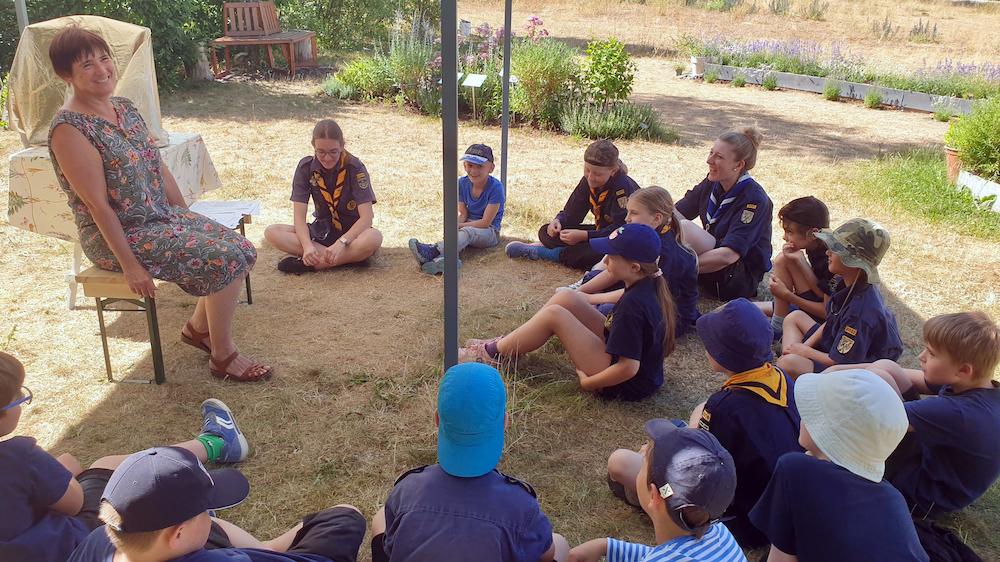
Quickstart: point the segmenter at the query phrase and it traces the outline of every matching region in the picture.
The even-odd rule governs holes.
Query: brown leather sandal
[[[188,322],[185,328],[191,335],[185,335],[183,331],[181,333],[181,338],[182,342],[202,350],[211,354],[211,348],[203,341],[209,338],[209,332],[199,332],[193,328],[192,324]]]
[[[249,367],[241,374],[237,376],[228,373],[227,370],[230,364],[240,355],[239,351],[236,351],[226,359],[221,362],[217,362],[214,357],[210,357],[210,372],[213,377],[224,380],[233,380],[239,382],[257,382],[262,380],[266,381],[270,379],[273,373],[273,368],[259,363],[255,363]]]

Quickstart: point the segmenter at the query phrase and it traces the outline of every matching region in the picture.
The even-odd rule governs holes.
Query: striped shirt
[[[690,536],[682,536],[655,547],[626,542],[608,538],[607,562],[746,562],[746,558],[742,550],[726,527],[720,523],[714,523],[699,541]]]

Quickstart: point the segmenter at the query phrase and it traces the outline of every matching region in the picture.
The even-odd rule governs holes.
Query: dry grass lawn
[[[181,343],[178,336],[195,301],[175,287],[162,287],[158,301],[168,381],[164,386],[106,384],[94,305],[81,298],[79,310],[66,311],[63,277],[73,251],[70,244],[0,225],[0,348],[24,362],[36,401],[27,408],[17,433],[34,436],[51,453],[73,452],[85,465],[99,457],[192,438],[199,432],[199,402],[216,396],[232,407],[251,444],[251,456],[241,466],[254,487],[248,502],[223,514],[262,538],[275,535],[308,511],[350,501],[371,517],[402,470],[435,461],[434,402],[442,364],[442,279],[422,275],[405,246],[412,235],[430,241],[440,236],[441,182],[440,123],[393,108],[340,102],[316,95],[317,82],[201,84],[161,98],[166,130],[202,133],[225,186],[205,198],[261,200],[263,213],[246,231],[260,252],[253,275],[254,305],[239,307],[235,318],[236,343],[252,357],[276,366],[272,382],[248,386],[211,380],[205,354]],[[756,122],[766,136],[755,175],[778,206],[799,195],[814,194],[829,203],[835,224],[857,215],[881,222],[893,233],[892,247],[882,266],[883,292],[898,318],[907,349],[902,362],[916,367],[922,321],[935,314],[978,308],[1000,319],[1000,245],[930,227],[894,209],[889,202],[873,204],[853,196],[846,182],[855,162],[914,145],[939,146],[947,126],[922,113],[865,110],[860,104],[824,102],[819,96],[788,91],[770,92],[674,79],[670,61],[644,57],[639,63],[634,99],[655,105],[683,139],[678,145],[620,142],[621,155],[640,185],[660,184],[678,198],[705,174],[704,157],[715,135],[740,122]],[[604,404],[579,391],[569,361],[556,342],[524,359],[507,376],[512,423],[500,469],[531,481],[555,527],[574,543],[605,534],[647,543],[654,537],[647,519],[613,501],[604,484],[605,460],[615,447],[638,447],[644,440],[643,423],[650,417],[683,417],[721,385],[723,377],[711,372],[697,336],[687,336],[667,360],[667,381],[655,399],[637,404]],[[329,116],[343,125],[349,149],[367,164],[377,196],[376,223],[386,240],[370,266],[296,277],[275,270],[280,254],[262,240],[265,225],[290,221],[289,187],[295,162],[307,154],[312,124]],[[553,264],[512,261],[499,250],[468,250],[461,273],[461,338],[496,335],[518,325],[540,307],[556,287],[576,279],[578,274]],[[548,132],[514,130],[510,140],[509,200],[503,239],[532,239],[539,224],[553,217],[580,176],[583,141]],[[563,5],[517,5],[518,14],[540,13],[554,34],[586,39],[590,24],[598,35],[628,27],[659,40],[688,25],[750,29],[730,15],[675,8],[673,4],[594,3],[572,12]],[[143,316],[112,313],[109,317],[113,366],[118,376],[152,377]],[[949,521],[987,560],[1000,560],[1000,491],[995,487],[985,498]],[[815,23],[785,17],[772,27],[776,36],[822,25],[848,33],[866,2],[843,2],[831,7],[830,21]],[[975,15],[996,24],[996,14],[943,4],[910,2],[887,7],[902,15],[918,9]],[[981,36],[980,51],[964,43],[932,45],[944,54],[954,47],[964,60],[998,51],[995,34]],[[463,123],[458,145],[483,142],[499,148],[501,131]],[[649,30],[642,19],[630,26],[621,14],[658,11],[665,28]],[[459,16],[479,22],[499,4],[462,4]],[[12,132],[0,131],[0,157],[20,149]],[[775,18],[758,14],[747,18],[760,27]]]

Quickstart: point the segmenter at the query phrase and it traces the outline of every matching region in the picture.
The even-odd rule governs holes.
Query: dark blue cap
[[[477,164],[482,164],[488,161],[493,163],[494,159],[492,149],[488,146],[484,144],[472,144],[466,151],[463,157],[460,158],[460,161],[468,161]]]
[[[642,263],[656,263],[659,257],[661,249],[660,237],[652,227],[638,223],[628,223],[613,231],[608,238],[594,238],[589,241],[594,250],[609,255],[619,255],[627,259]]]
[[[729,302],[709,313],[701,316],[696,323],[698,333],[708,353],[719,365],[735,373],[739,373],[758,368],[774,359],[772,348],[773,338],[773,330],[767,317],[757,306],[743,297]]]
[[[121,516],[122,525],[115,529],[126,534],[157,531],[185,522],[206,511],[231,507],[244,501],[249,493],[249,483],[242,473],[234,469],[207,470],[192,452],[178,447],[155,447],[130,455],[114,472],[106,485],[102,500],[110,504]]]

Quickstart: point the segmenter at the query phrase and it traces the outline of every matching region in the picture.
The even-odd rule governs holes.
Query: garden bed
[[[882,94],[882,104],[930,112],[943,105],[951,107],[955,113],[968,114],[972,108],[971,101],[963,98],[936,95],[845,81],[841,81],[841,97],[863,100],[870,89],[874,88]],[[708,63],[705,67],[706,72],[714,71],[720,80],[730,81],[738,75],[743,75],[747,83],[761,85],[766,76],[775,75],[778,87],[818,93],[823,93],[829,79],[821,77]]]
[[[968,188],[976,199],[984,199],[993,195],[994,198],[991,209],[994,212],[1000,213],[1000,184],[986,179],[970,173],[966,171],[961,171],[956,182],[959,188]]]

